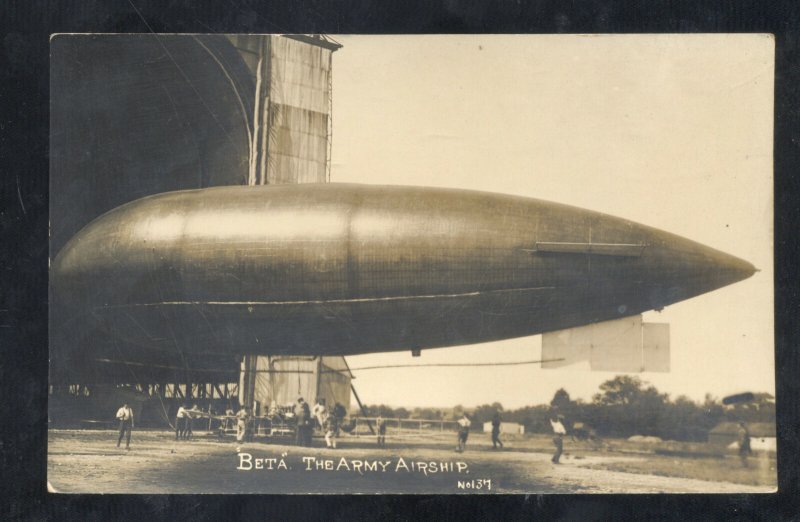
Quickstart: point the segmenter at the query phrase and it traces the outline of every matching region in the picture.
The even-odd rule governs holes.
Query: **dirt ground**
[[[752,493],[776,491],[775,459],[756,458],[744,469],[736,458],[712,459],[679,458],[645,454],[629,455],[567,440],[561,465],[550,463],[552,446],[544,435],[508,440],[504,450],[492,451],[488,434],[473,433],[464,454],[455,452],[455,435],[439,434],[388,439],[388,448],[377,448],[374,440],[343,435],[336,450],[324,448],[324,441],[316,437],[312,448],[297,448],[288,441],[238,444],[231,439],[221,441],[211,436],[201,436],[189,441],[178,441],[167,431],[134,431],[130,451],[116,447],[117,432],[110,430],[49,430],[48,485],[54,491],[65,493],[364,493],[652,493],[663,492]]]

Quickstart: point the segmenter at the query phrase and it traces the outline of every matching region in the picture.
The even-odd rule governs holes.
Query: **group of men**
[[[328,411],[324,398],[318,398],[313,408],[310,407],[303,397],[299,397],[292,410],[295,424],[296,445],[310,448],[314,426],[318,425],[325,435],[326,445],[330,448],[336,448],[336,438],[338,437],[341,424],[346,412],[342,404],[336,403],[332,411]],[[235,415],[237,426],[236,442],[246,442],[252,440],[252,430],[250,424],[252,413],[250,409],[243,406]],[[277,416],[280,412],[274,400],[269,409],[269,416]]]
[[[462,417],[457,421],[458,427],[457,444],[456,451],[460,453],[466,449],[466,445],[468,438],[471,425],[471,419],[467,413],[463,413]],[[503,448],[503,443],[500,439],[500,432],[501,422],[499,412],[495,412],[491,421],[492,429],[491,434],[491,438],[493,445],[492,449]]]
[[[554,434],[553,440],[556,450],[551,460],[555,464],[559,464],[561,456],[563,452],[563,438],[566,434],[563,416],[559,414],[557,408],[553,408],[550,417],[550,423]],[[468,414],[464,413],[458,421],[458,431],[456,452],[462,452],[465,450],[471,424],[471,421]],[[499,412],[495,412],[491,420],[492,432],[491,430],[492,449],[503,448],[503,443],[500,439],[501,423]],[[379,437],[379,446],[380,444],[380,435]]]
[[[563,449],[563,439],[566,434],[566,430],[564,426],[564,417],[558,413],[558,409],[554,408],[551,412],[550,417],[550,422],[553,433],[553,442],[556,449],[551,461],[555,464],[559,464]],[[456,451],[460,453],[465,450],[471,424],[471,420],[466,412],[458,421],[458,440]],[[499,412],[495,412],[491,420],[492,432],[491,430],[492,449],[503,448],[503,443],[500,439],[501,423]]]
[[[200,412],[197,408],[197,405],[193,405],[189,409],[185,403],[178,408],[176,415],[175,432],[175,440],[188,440],[193,435],[192,426],[194,417]]]
[[[345,408],[338,402],[334,405],[333,409],[329,411],[324,398],[317,398],[312,410],[301,396],[299,397],[294,407],[294,414],[296,421],[296,445],[310,447],[312,435],[315,424],[323,431],[327,447],[333,449],[337,448],[337,440],[342,422],[346,414]]]
[[[200,413],[195,404],[190,408],[185,404],[180,406],[176,414],[175,435],[175,439],[188,440],[192,435],[192,419]],[[116,418],[119,422],[119,434],[117,443],[117,447],[120,447],[122,440],[126,439],[126,450],[130,449],[131,434],[134,426],[134,414],[133,410],[128,403],[124,403],[118,410],[116,414]]]
[[[329,412],[324,398],[318,398],[312,410],[303,398],[299,396],[293,411],[296,422],[296,442],[298,446],[310,447],[313,430],[315,423],[323,430],[327,448],[335,449],[342,422],[346,414],[344,407],[338,403]],[[567,433],[563,416],[554,406],[549,416],[555,450],[550,462],[559,464],[563,449],[563,439]],[[192,435],[192,420],[200,412],[195,405],[187,409],[185,404],[179,407],[176,416],[176,439],[188,440]],[[119,422],[119,435],[116,447],[120,447],[122,440],[126,438],[126,450],[130,449],[131,434],[134,423],[133,409],[126,402],[117,412],[116,417]],[[752,455],[749,430],[744,422],[739,422],[739,453],[743,466],[747,467],[747,457]],[[235,415],[237,422],[237,442],[243,442],[251,439],[247,425],[251,415],[249,408],[242,407]],[[458,421],[457,452],[463,452],[466,448],[471,422],[468,414],[464,413]],[[499,412],[495,412],[491,421],[491,430],[492,449],[503,448],[503,443],[500,439],[501,423]],[[386,422],[380,413],[376,420],[377,436],[378,447],[386,447]],[[225,414],[231,414],[230,410]]]

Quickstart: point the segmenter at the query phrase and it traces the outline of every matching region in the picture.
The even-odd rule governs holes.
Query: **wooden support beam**
[[[368,413],[365,408],[361,402],[359,397],[354,387],[351,382],[350,387],[359,406],[363,415],[368,418]],[[368,419],[365,420],[370,430],[371,434],[375,435],[376,434],[372,425]]]

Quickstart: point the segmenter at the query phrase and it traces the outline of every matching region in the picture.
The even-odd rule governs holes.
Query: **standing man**
[[[563,439],[566,434],[566,430],[563,423],[564,419],[558,412],[558,410],[554,408],[550,417],[550,421],[554,434],[553,440],[556,450],[551,460],[555,464],[560,464],[559,460],[563,450]]]
[[[749,431],[744,421],[739,422],[738,434],[739,454],[743,467],[748,467],[748,463],[747,459],[749,455],[752,455],[751,442]]]
[[[491,423],[492,423],[492,427],[491,438],[492,436],[493,449],[497,449],[497,445],[499,444],[500,448],[503,449],[503,443],[499,438],[501,422],[499,412],[496,411],[493,416]]]
[[[339,419],[340,423],[343,422],[347,414],[346,410],[342,404],[338,402],[336,402],[333,408],[333,414]]]
[[[310,410],[307,404],[302,397],[299,397],[294,408],[294,413],[296,421],[296,444],[299,446],[310,446],[309,426],[311,421],[310,416]]]
[[[458,420],[459,429],[458,430],[458,445],[456,449],[457,452],[463,452],[465,448],[468,436],[471,423],[470,419],[466,413],[464,413],[461,419]]]
[[[326,424],[325,426],[326,419],[329,414],[326,407],[326,402],[324,398],[317,398],[314,406],[311,411],[312,416],[314,417],[321,430],[325,431]]]
[[[328,414],[324,422],[325,424],[325,436],[326,446],[329,448],[336,449],[336,439],[338,435],[339,427],[339,418],[333,414]]]
[[[386,423],[381,414],[380,413],[376,420],[376,425],[378,434],[377,437],[377,443],[378,447],[385,447]]]
[[[185,436],[183,437],[187,440],[190,439],[193,434],[193,424],[194,414],[198,412],[196,403],[188,410],[186,410],[185,427]]]
[[[186,410],[185,405],[180,405],[176,415],[176,440],[183,438],[186,430],[186,418],[188,414]]]
[[[255,411],[253,407],[248,407],[246,411],[247,411],[247,425],[245,437],[246,442],[252,442],[257,431],[258,427],[258,420],[256,416]]]
[[[132,410],[126,402],[117,412],[116,417],[120,421],[119,430],[119,436],[117,444],[119,448],[123,437],[127,436],[126,443],[126,450],[130,450],[130,442],[134,416]]]
[[[249,415],[247,410],[243,405],[236,414],[237,424],[237,434],[236,438],[237,442],[244,442],[246,437],[248,419]]]

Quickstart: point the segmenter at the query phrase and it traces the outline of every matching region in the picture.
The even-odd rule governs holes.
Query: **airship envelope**
[[[86,226],[67,243],[52,264],[53,300],[66,312],[55,327],[86,329],[144,350],[156,349],[164,343],[178,343],[185,352],[334,355],[453,346],[525,336],[631,316],[699,295],[749,277],[755,270],[748,262],[672,234],[601,213],[529,198],[452,189],[339,184],[232,186],[163,193],[134,201],[106,213]]]

